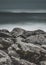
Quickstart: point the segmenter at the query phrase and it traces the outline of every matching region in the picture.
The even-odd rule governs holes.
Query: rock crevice
[[[19,28],[14,28],[10,33],[8,30],[4,29],[0,30],[0,65],[46,65],[46,32],[42,30],[38,29],[40,30],[29,31]]]

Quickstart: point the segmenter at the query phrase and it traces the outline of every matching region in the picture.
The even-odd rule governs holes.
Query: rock
[[[1,29],[3,30],[0,30],[0,32],[7,33],[11,33],[7,30],[5,29]]]
[[[0,43],[3,47],[3,48],[7,49],[12,43],[13,45],[13,40],[12,42],[11,38],[4,38],[0,37]]]
[[[12,65],[12,62],[10,58],[7,53],[3,52],[5,51],[0,50],[0,65]]]
[[[25,31],[21,36],[24,38],[26,38],[33,35],[45,34],[45,32],[39,29],[38,30],[32,31]]]
[[[19,58],[24,59],[30,61],[30,62],[39,63],[40,59],[42,62],[42,60],[46,60],[46,51],[41,45],[37,45],[30,43],[26,43],[21,41],[19,42],[18,40],[18,42],[14,44],[10,47],[9,46],[10,51],[13,50],[14,50],[14,53],[16,50],[16,54],[17,53],[15,57],[21,57]],[[18,36],[18,38],[19,38],[19,37]],[[21,39],[21,38],[20,37],[20,39]],[[13,55],[14,55],[14,54],[13,53]],[[17,54],[18,54],[18,55],[17,56]],[[36,61],[37,61],[38,62],[36,62]]]
[[[13,64],[18,65],[37,65],[34,63],[32,63],[22,59],[12,57],[13,63]]]
[[[12,37],[12,36],[8,30],[4,29],[3,29],[1,30],[0,31],[0,37]]]
[[[25,30],[20,28],[14,28],[11,32],[12,36],[16,37],[22,35]]]
[[[0,65],[46,65],[46,32],[43,31],[39,29],[39,30],[32,31],[28,31],[20,28],[14,28],[10,33],[8,30],[4,29],[0,30]]]
[[[38,29],[39,30],[35,30],[34,33],[37,34],[44,34],[46,33],[42,30]]]
[[[41,45],[42,48],[46,49],[46,45],[42,44],[44,45]]]
[[[11,37],[13,36],[8,33],[2,32],[0,32],[0,37],[8,37],[6,38]]]
[[[43,34],[41,34],[37,35],[30,36],[24,40],[26,41],[24,42],[30,43],[42,45],[42,44],[46,44],[46,39]]]
[[[2,44],[0,44],[0,49],[4,49],[4,48]]]
[[[33,44],[30,44],[30,43],[27,44],[27,43],[21,42],[21,43],[17,43],[12,45],[11,47],[8,48],[9,51],[12,52],[10,53],[11,56],[11,53],[13,54],[12,56],[14,55],[14,52],[16,56],[13,57],[20,57],[21,59],[24,59],[34,63],[33,62],[36,63],[36,61],[39,62],[39,60],[41,56],[41,52],[43,52],[43,48],[40,47],[41,47]],[[14,51],[12,51],[14,49]],[[17,52],[15,53],[15,51]],[[17,54],[16,54],[17,53]]]
[[[8,53],[10,55],[11,58],[13,56],[13,57],[16,57],[19,58],[19,54],[17,54],[17,53],[13,47],[10,47],[8,48]],[[13,44],[14,45],[14,44]],[[15,47],[15,46],[14,47]]]
[[[40,65],[46,65],[46,61],[42,61],[41,60]]]

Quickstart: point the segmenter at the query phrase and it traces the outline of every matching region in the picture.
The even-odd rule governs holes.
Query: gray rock
[[[10,58],[7,53],[3,52],[5,51],[0,50],[0,65],[12,65],[12,62]]]
[[[3,30],[0,30],[0,32],[9,33],[9,31],[5,29],[1,29]]]
[[[25,60],[13,57],[12,56],[13,64],[18,65],[37,65],[34,63],[32,63]]]
[[[46,61],[42,61],[41,60],[40,65],[46,65]]]
[[[26,41],[24,42],[30,43],[42,45],[42,44],[46,44],[46,39],[43,34],[41,34],[37,35],[30,36],[24,40]]]
[[[6,38],[11,37],[13,36],[8,33],[2,32],[0,32],[0,37],[6,37],[4,38],[8,37]]]
[[[19,58],[19,53],[18,55],[14,48],[16,46],[12,47],[9,47],[8,49],[8,53],[10,56],[10,57],[14,56],[13,57]],[[13,45],[14,45],[14,44],[13,43]]]
[[[14,28],[11,32],[12,36],[16,37],[22,35],[25,30],[20,28]]]
[[[12,43],[13,45],[13,42],[11,38],[4,38],[0,37],[0,43],[3,47],[3,48],[7,49]]]
[[[13,54],[14,57],[20,57],[21,59],[24,59],[30,61],[30,62],[38,63],[40,60],[46,60],[46,50],[42,48],[40,45],[35,45],[31,43],[24,43],[24,42],[17,43],[12,45],[11,47],[8,48],[8,51],[10,51],[11,52],[10,55]],[[13,52],[12,50],[14,50]],[[15,51],[17,52],[15,53]],[[16,53],[18,53],[16,54]],[[15,55],[14,55],[15,54]],[[37,61],[37,62],[36,62]]]
[[[21,36],[24,38],[26,38],[33,35],[45,34],[45,32],[39,29],[38,30],[32,31],[25,31]]]
[[[4,29],[0,30],[0,65],[46,65],[46,32],[45,32],[41,30],[29,31],[19,28],[14,28],[10,33],[8,30]]]

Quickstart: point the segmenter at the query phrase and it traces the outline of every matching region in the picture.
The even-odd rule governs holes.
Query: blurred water
[[[17,27],[22,28],[27,30],[31,30],[29,31],[34,30],[40,29],[46,31],[46,23],[33,23],[27,22],[29,23],[19,24],[2,24],[0,25],[0,29],[8,29],[10,32],[13,28]]]
[[[22,28],[28,30],[33,30],[40,29],[46,31],[46,13],[0,13],[0,29],[8,29],[10,32],[13,28],[17,27]]]

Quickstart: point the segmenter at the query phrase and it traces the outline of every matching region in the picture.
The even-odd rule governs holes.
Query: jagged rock
[[[30,43],[42,45],[42,44],[46,44],[46,39],[43,34],[41,34],[37,35],[30,36],[24,40],[26,41],[24,42]]]
[[[16,65],[37,65],[34,63],[32,63],[25,60],[13,57],[12,56],[13,64]]]
[[[39,30],[35,30],[34,33],[37,34],[44,34],[46,33],[42,30],[38,29]]]
[[[22,35],[25,30],[20,28],[14,28],[11,32],[12,36],[16,37]]]
[[[14,48],[10,47],[8,49],[8,53],[10,56],[10,57],[14,56],[12,57],[17,57],[18,59],[19,55],[19,53],[18,55]]]
[[[8,34],[10,33],[0,32],[0,37],[12,37],[12,35]]]
[[[26,38],[33,35],[45,34],[45,32],[39,29],[38,30],[32,31],[25,31],[21,36],[24,38]]]
[[[2,44],[0,44],[0,49],[3,49],[4,48]]]
[[[12,36],[8,30],[4,29],[3,29],[1,30],[0,31],[0,37],[12,37]]]
[[[0,30],[0,32],[9,33],[9,31],[5,29],[1,29],[3,30]]]
[[[40,65],[46,65],[46,61],[42,61],[41,60]]]
[[[18,55],[16,55],[15,57],[20,57],[20,58],[30,61],[30,62],[38,63],[40,60],[46,60],[46,50],[42,48],[40,45],[34,45],[35,44],[29,43],[27,44],[28,43],[20,42],[20,43],[13,44],[11,47],[10,46],[8,50],[10,49],[11,52],[14,49],[14,52],[16,51],[16,52]],[[14,55],[14,53],[13,54]],[[11,55],[11,54],[10,55]],[[18,56],[19,55],[19,56]],[[37,61],[37,62],[36,62]]]
[[[5,51],[0,50],[0,65],[12,65],[12,62],[10,58],[7,53],[3,52]]]
[[[42,44],[44,45],[41,45],[42,48],[46,49],[46,45]]]
[[[28,31],[20,28],[14,28],[10,33],[8,30],[4,29],[0,30],[0,65],[46,65],[46,32],[43,31],[39,29],[39,30],[32,31]]]
[[[7,49],[12,43],[13,45],[13,40],[12,42],[11,38],[4,38],[0,37],[0,43],[3,47],[3,48]]]

